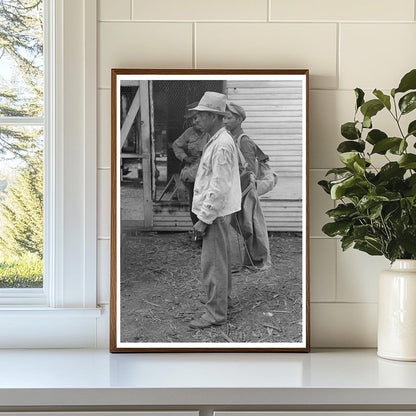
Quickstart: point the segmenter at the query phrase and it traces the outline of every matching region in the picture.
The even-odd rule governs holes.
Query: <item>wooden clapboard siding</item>
[[[302,201],[293,199],[289,200],[277,199],[262,199],[261,203],[262,205],[264,215],[266,219],[267,227],[269,231],[302,231]]]
[[[188,204],[184,202],[168,201],[162,201],[153,203],[153,231],[188,231],[192,229],[192,223],[190,219],[189,209]]]
[[[245,131],[260,147],[270,158],[270,167],[279,174],[278,186],[271,192],[263,197],[261,202],[269,231],[302,231],[302,86],[301,82],[296,80],[274,81],[239,81],[227,81],[226,88],[228,99],[243,107],[247,113],[247,117],[243,125]]]
[[[302,231],[302,94],[300,81],[226,81],[226,92],[230,100],[244,107],[247,113],[247,118],[243,125],[244,130],[262,149],[270,158],[270,165],[279,175],[278,185],[274,190],[262,197],[261,202],[269,231]],[[187,204],[183,202],[167,201],[165,202],[154,202],[153,209],[153,231],[189,231],[192,227]]]
[[[268,231],[272,232],[281,231],[302,231],[302,201],[298,200],[287,200],[263,199],[261,202],[263,210],[267,223]],[[191,231],[192,225],[187,206],[181,206],[173,210],[167,207],[159,208],[154,211],[153,224],[152,231]]]

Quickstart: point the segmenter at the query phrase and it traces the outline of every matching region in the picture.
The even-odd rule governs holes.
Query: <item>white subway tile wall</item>
[[[111,165],[111,93],[110,89],[101,89],[98,92],[97,104],[98,118],[97,132],[98,130],[99,140],[97,144],[97,163],[99,167],[109,168]]]
[[[111,88],[111,68],[192,68],[193,23],[154,23],[142,22],[127,22],[100,22],[99,27],[98,62],[98,84],[100,88]]]
[[[389,90],[397,84],[400,77],[410,69],[415,67],[416,61],[416,23],[405,23],[401,24],[395,23],[369,24],[340,24],[340,88],[349,89],[359,86],[363,89],[367,88],[371,91],[375,88]]]
[[[109,298],[110,294],[110,281],[109,277],[110,271],[110,242],[109,238],[98,239],[97,246],[97,273],[98,277],[97,288],[97,299],[99,304],[105,303],[104,304],[108,303]]]
[[[337,245],[337,285],[336,300],[339,302],[354,302],[358,303],[363,302],[377,302],[378,284],[378,277],[381,271],[389,267],[389,261],[380,256],[369,256],[365,253],[355,250],[350,250],[342,251],[340,244]]]
[[[312,346],[328,347],[335,348],[367,348],[376,346],[377,340],[377,304],[373,303],[345,303],[335,302],[331,303],[317,302],[311,302],[311,342]]]
[[[398,85],[401,75],[416,66],[416,47],[415,0],[340,0],[336,2],[329,0],[264,0],[194,1],[178,0],[122,0],[118,1],[98,0],[98,127],[99,135],[97,159],[98,163],[98,293],[100,302],[105,305],[109,302],[110,176],[110,78],[111,68],[271,68],[275,69],[306,68],[310,69],[310,130],[309,145],[310,215],[311,341],[313,347],[376,347],[377,317],[377,277],[380,270],[388,267],[388,262],[381,257],[373,257],[351,250],[342,253],[338,240],[325,237],[320,228],[328,220],[324,212],[335,205],[316,183],[325,176],[326,169],[339,165],[336,148],[341,139],[339,125],[354,118],[354,87],[361,87],[369,96],[374,88],[388,90]],[[379,128],[391,129],[393,123],[386,114],[374,120]]]
[[[312,238],[310,241],[310,297],[312,302],[335,302],[336,298],[336,281],[333,276],[336,276],[336,257],[338,241],[336,239],[318,238]]]
[[[130,20],[131,16],[131,8],[132,10],[131,0],[116,0],[118,1],[110,0],[100,0],[98,6],[98,20]]]
[[[133,0],[133,20],[156,20],[197,21],[237,21],[241,20],[246,21],[255,21],[253,20],[267,21],[268,17],[268,0],[229,0],[225,1],[221,0],[210,0],[209,2],[202,0],[154,0],[150,1],[146,0]]]
[[[271,20],[292,20],[317,21],[389,21],[413,21],[414,0],[395,0],[394,2],[390,0],[351,0],[347,1],[319,0],[310,1],[304,0],[271,0]]]
[[[286,23],[201,23],[196,25],[196,67],[201,68],[246,68],[250,69],[271,68],[306,68],[310,69],[310,82],[312,88],[328,89],[335,88],[337,84],[337,25],[330,23],[316,24]]]
[[[111,193],[111,173],[110,169],[106,168],[99,168],[97,175],[98,203],[98,207],[97,218],[98,224],[97,228],[98,238],[108,238],[110,237]]]

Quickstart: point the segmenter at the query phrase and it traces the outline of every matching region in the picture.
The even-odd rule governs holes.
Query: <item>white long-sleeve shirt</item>
[[[210,225],[216,218],[228,215],[241,210],[241,191],[238,158],[237,152],[234,141],[225,128],[220,128],[210,139],[204,148],[200,164],[197,173],[195,183],[192,210],[200,220]]]

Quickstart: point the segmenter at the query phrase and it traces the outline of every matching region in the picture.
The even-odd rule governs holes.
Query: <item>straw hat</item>
[[[209,91],[204,93],[196,108],[190,109],[190,111],[210,112],[222,115],[226,115],[226,96],[220,93]]]

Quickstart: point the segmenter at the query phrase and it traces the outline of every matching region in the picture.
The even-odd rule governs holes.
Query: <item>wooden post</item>
[[[121,129],[120,138],[120,152],[124,144],[127,139],[128,134],[131,128],[135,118],[140,108],[140,87],[139,87],[134,98],[127,115],[124,121]]]
[[[155,202],[157,197],[156,176],[156,168],[157,170],[156,162],[155,147],[156,149],[155,142],[154,116],[153,88],[153,81],[149,81],[149,92],[150,114],[150,118],[151,140],[151,154],[152,176],[152,197]]]
[[[142,164],[143,173],[144,209],[144,226],[150,229],[153,225],[153,215],[152,192],[151,158],[151,137],[150,120],[149,85],[149,81],[140,81],[140,85],[139,89],[140,93],[140,104],[141,112],[140,123],[142,146],[142,157],[143,155]]]

